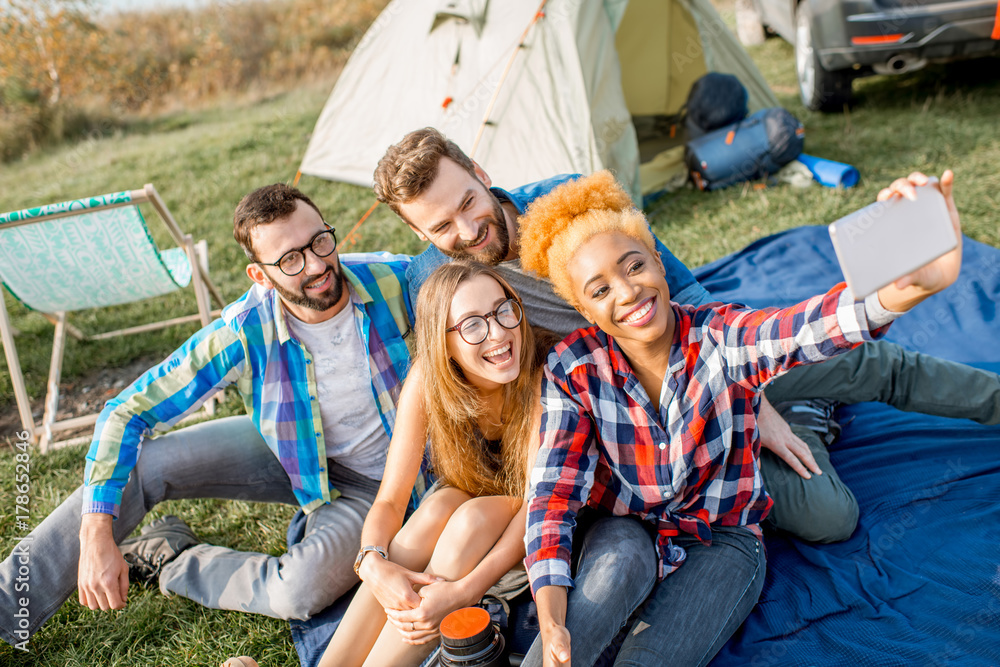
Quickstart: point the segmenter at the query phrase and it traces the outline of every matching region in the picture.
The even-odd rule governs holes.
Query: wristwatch
[[[379,546],[369,545],[361,548],[358,553],[353,567],[355,574],[359,576],[359,570],[362,562],[365,556],[368,552],[375,552],[385,560],[388,560],[388,555],[386,549]]]

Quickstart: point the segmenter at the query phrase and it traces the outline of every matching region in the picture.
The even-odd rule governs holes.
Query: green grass
[[[874,78],[857,83],[859,103],[849,114],[820,115],[803,110],[796,95],[791,47],[774,38],[751,52],[783,104],[806,123],[808,153],[855,164],[862,172],[862,183],[853,190],[771,188],[761,191],[738,187],[712,194],[686,191],[658,200],[648,212],[656,231],[680,258],[692,266],[711,261],[768,234],[799,225],[826,223],[873,200],[879,188],[915,169],[938,174],[950,166],[957,174],[956,198],[968,236],[1000,248],[997,214],[1000,207],[1000,145],[993,126],[1000,115],[1000,81],[996,59],[937,67],[898,78]],[[0,168],[0,211],[155,183],[183,228],[209,243],[213,277],[227,299],[235,298],[248,287],[242,254],[231,238],[231,214],[239,198],[255,186],[292,179],[329,88],[314,87],[250,104],[231,104],[207,111],[176,114],[135,123],[116,134],[55,149]],[[228,655],[253,654],[267,667],[297,664],[286,623],[272,619],[204,609],[188,601],[133,587],[128,608],[121,612],[90,612],[71,601],[33,638],[31,655],[0,645],[0,665],[160,665],[217,664]],[[278,554],[283,550],[285,525],[294,509],[232,502],[183,501],[156,507],[156,516],[174,512],[189,521],[204,538],[215,543]],[[180,326],[160,333],[99,343],[68,342],[63,378],[71,383],[97,370],[144,358],[161,359],[194,330]],[[82,477],[84,449],[75,448],[32,459],[32,520],[36,523],[72,491]],[[27,311],[4,294],[15,325],[21,332],[17,342],[30,393],[36,401],[42,398],[51,346],[51,327],[41,316]],[[85,330],[109,329],[194,311],[194,299],[185,293],[148,303],[76,315],[72,321]],[[301,185],[339,230],[348,230],[374,200],[366,189],[304,177]],[[355,250],[386,249],[413,254],[421,244],[382,206],[366,224]],[[0,500],[6,508],[13,504],[14,463],[10,450],[0,450]],[[15,411],[9,375],[0,360],[0,404],[7,413]],[[11,515],[0,516],[0,535],[16,535]],[[240,411],[236,400],[230,398],[222,414]],[[167,247],[166,233],[154,226],[157,241]]]

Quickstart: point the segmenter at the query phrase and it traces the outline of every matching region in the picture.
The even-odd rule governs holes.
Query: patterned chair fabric
[[[15,297],[29,308],[44,312],[71,311],[133,302],[165,294],[189,285],[192,268],[184,250],[176,248],[160,253],[136,204],[108,209],[87,210],[103,205],[130,201],[129,192],[114,194],[29,209],[0,215],[0,278]],[[5,229],[6,224],[78,209],[80,214]]]

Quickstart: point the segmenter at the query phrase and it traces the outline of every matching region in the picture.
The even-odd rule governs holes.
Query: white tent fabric
[[[623,87],[615,34],[628,8],[629,0],[549,0],[536,21],[540,0],[393,0],[376,20],[353,53],[318,120],[300,169],[302,173],[369,187],[374,169],[387,147],[411,131],[428,125],[438,128],[480,163],[496,184],[514,186],[569,172],[589,173],[608,167],[639,202],[639,147]],[[762,78],[706,0],[672,0],[685,2],[685,9],[701,14],[696,21],[700,35],[694,42],[715,41],[719,28],[737,48],[735,60],[727,47],[718,52],[725,57],[708,60],[709,44],[703,57],[722,72],[748,68],[762,84]],[[753,91],[755,86],[739,71],[734,71]],[[634,0],[637,6],[661,0]]]

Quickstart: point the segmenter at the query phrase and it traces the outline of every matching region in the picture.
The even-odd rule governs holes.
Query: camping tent
[[[371,184],[374,168],[387,147],[415,128],[436,126],[477,160],[498,184],[520,184],[563,173],[612,169],[638,202],[640,149],[633,118],[657,119],[677,114],[693,81],[709,70],[736,74],[749,90],[752,109],[779,105],[758,71],[707,0],[548,0],[393,0],[370,28],[353,53],[318,120],[300,169],[301,173],[367,186]]]

